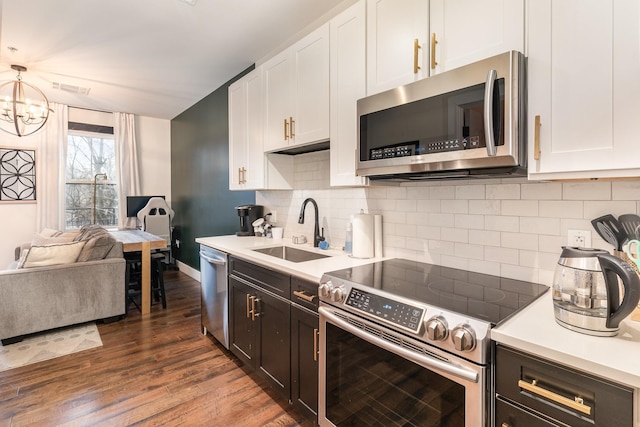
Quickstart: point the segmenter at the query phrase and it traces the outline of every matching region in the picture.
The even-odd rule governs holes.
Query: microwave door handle
[[[497,71],[493,69],[488,71],[485,87],[484,102],[484,118],[485,136],[487,155],[491,157],[496,155],[497,153],[494,135],[493,99],[494,84],[497,78]]]

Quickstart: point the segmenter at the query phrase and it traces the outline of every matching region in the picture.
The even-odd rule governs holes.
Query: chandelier
[[[20,73],[27,71],[26,67],[18,65],[11,65],[12,70],[17,70],[18,74],[15,81],[10,81],[0,84],[0,128],[4,131],[20,137],[32,134],[42,128],[47,120],[51,110],[47,99],[43,92],[35,87],[23,82]]]

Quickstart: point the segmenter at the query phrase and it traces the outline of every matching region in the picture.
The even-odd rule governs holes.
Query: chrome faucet
[[[306,205],[310,202],[313,204],[314,208],[315,215],[314,230],[314,247],[319,247],[319,242],[324,241],[324,236],[320,235],[319,220],[318,207],[316,201],[312,198],[308,198],[303,201],[301,208],[298,220],[299,225],[304,223],[305,209]]]

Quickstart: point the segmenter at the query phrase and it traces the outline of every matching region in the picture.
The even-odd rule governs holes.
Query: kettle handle
[[[636,307],[640,299],[640,278],[630,265],[624,261],[609,254],[597,255],[605,277],[605,281],[607,288],[607,313],[606,326],[609,328],[617,328],[620,322],[630,314]],[[624,292],[623,300],[619,304],[619,290],[617,276],[622,280]]]

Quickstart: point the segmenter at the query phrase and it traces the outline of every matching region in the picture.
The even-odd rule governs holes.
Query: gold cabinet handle
[[[295,136],[295,122],[293,118],[291,116],[290,118],[290,124],[289,122],[290,130],[290,137],[292,140]]]
[[[419,42],[418,38],[414,39],[414,65],[413,70],[414,74],[417,74],[420,69],[418,58],[419,58],[419,50],[421,47],[419,43]]]
[[[313,336],[314,344],[314,350],[313,360],[317,362],[318,360],[318,348],[319,334],[319,330],[316,328],[314,328],[314,338]]]
[[[545,389],[537,385],[537,380],[534,380],[530,383],[519,379],[518,384],[519,387],[537,395],[544,397],[562,405],[581,412],[587,415],[591,415],[591,407],[583,403],[583,399],[576,396],[573,400],[560,395]]]
[[[284,140],[288,140],[289,139],[288,132],[288,122],[286,118],[284,120]]]
[[[242,168],[238,168],[238,184],[242,184],[242,178],[241,176],[242,172]]]
[[[314,300],[318,297],[315,295],[309,295],[304,292],[306,291],[293,291],[294,296],[295,296],[304,300],[308,302],[314,302]]]
[[[534,159],[539,161],[540,157],[540,129],[541,125],[540,116],[536,114],[535,118],[534,131]]]
[[[436,38],[436,34],[432,32],[431,39],[431,68],[432,70],[435,69],[438,64],[436,61],[436,44],[438,43]]]
[[[245,184],[246,182],[246,171],[247,171],[245,167],[243,167],[242,170],[242,183]]]
[[[247,318],[251,318],[251,311],[250,306],[251,306],[250,302],[251,296],[250,294],[246,294],[246,316]]]

